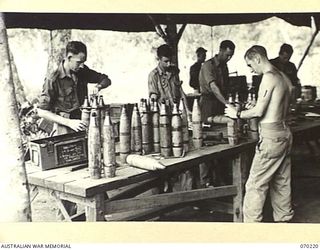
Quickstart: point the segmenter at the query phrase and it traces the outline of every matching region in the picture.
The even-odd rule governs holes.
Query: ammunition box
[[[32,165],[37,166],[44,170],[54,169],[71,165],[84,163],[88,161],[88,154],[86,132],[79,132],[77,133],[73,133],[51,137],[35,140],[29,142],[30,158]]]

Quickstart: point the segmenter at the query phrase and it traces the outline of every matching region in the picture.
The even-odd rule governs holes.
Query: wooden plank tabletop
[[[114,189],[151,178],[160,177],[166,174],[174,172],[178,170],[186,169],[202,162],[207,158],[219,158],[227,156],[231,156],[243,151],[251,149],[255,146],[255,141],[248,141],[235,146],[231,146],[227,144],[223,144],[214,146],[206,147],[188,152],[186,156],[181,158],[177,158],[161,159],[160,162],[167,168],[164,170],[152,171],[148,171],[125,165],[117,168],[116,173],[116,177],[112,178],[102,178],[97,180],[91,179],[87,168],[79,169],[81,170],[72,171],[73,167],[67,167],[44,171],[39,170],[35,172],[35,167],[29,166],[27,168],[29,183],[35,185],[80,196],[83,197],[89,197],[95,194]]]
[[[166,168],[165,170],[153,171],[148,171],[132,167],[128,165],[118,167],[116,173],[116,177],[112,178],[103,178],[96,180],[90,179],[87,167],[85,168],[73,171],[73,167],[65,167],[51,170],[43,171],[36,167],[31,166],[27,163],[28,183],[35,185],[84,197],[89,197],[95,194],[114,189],[145,180],[156,177],[160,177],[166,174],[189,168],[210,158],[219,158],[228,157],[253,148],[256,142],[254,141],[248,141],[235,146],[231,146],[227,144],[222,144],[206,147],[188,152],[186,156],[182,158],[177,158],[161,159],[160,161]],[[315,119],[307,118],[305,119],[294,123],[291,127],[293,133],[299,135],[304,132],[311,132],[316,129],[320,129],[320,119]]]
[[[307,130],[315,128],[319,128],[320,130],[320,119],[318,118],[304,118],[306,119],[302,120],[296,122],[290,126],[293,133],[294,134],[299,132],[303,132]]]

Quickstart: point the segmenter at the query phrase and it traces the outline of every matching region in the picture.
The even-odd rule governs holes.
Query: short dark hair
[[[82,52],[83,53],[86,55],[87,55],[87,49],[85,44],[79,41],[72,41],[68,42],[68,43],[66,47],[66,54],[70,53],[69,52],[74,54],[78,54]]]
[[[220,45],[220,49],[222,49],[226,50],[228,47],[229,49],[234,51],[235,49],[235,45],[232,41],[228,40],[225,40],[221,42]]]
[[[289,44],[284,43],[280,48],[279,54],[283,54],[281,53],[285,52],[290,55],[294,54],[293,53],[293,49],[291,45]]]
[[[197,47],[196,54],[205,53],[208,51],[202,47],[199,47],[198,49]]]
[[[244,56],[244,58],[252,59],[254,56],[258,54],[263,57],[268,58],[267,56],[267,52],[265,48],[263,46],[257,45],[255,45],[253,46],[247,50]]]
[[[164,57],[171,58],[173,54],[173,52],[170,46],[166,44],[162,44],[164,45],[159,46],[157,50],[157,57],[159,58]]]

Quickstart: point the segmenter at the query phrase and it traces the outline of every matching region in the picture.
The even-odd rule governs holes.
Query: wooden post
[[[14,59],[13,55],[10,51],[10,61],[13,77],[13,84],[14,82],[16,96],[19,107],[24,103],[28,102],[27,101],[26,96],[24,91],[24,87],[23,87],[19,77],[16,65]]]
[[[49,55],[47,69],[47,75],[50,75],[58,66],[65,56],[67,43],[71,40],[71,30],[53,30],[55,31],[50,31],[50,42]]]
[[[245,179],[246,174],[246,170],[249,166],[248,165],[248,159],[247,152],[243,152],[236,156],[236,157],[232,162],[233,185],[237,186],[237,194],[233,199],[233,206],[234,222],[243,222],[243,201],[245,185],[246,180]]]
[[[15,92],[11,67],[7,34],[5,26],[5,22],[3,13],[0,13],[0,67],[1,71],[0,78],[0,86],[2,93],[0,100],[0,105],[4,119],[2,119],[0,133],[0,159],[3,161],[0,168],[0,185],[1,189],[0,196],[1,203],[0,210],[0,221],[4,222],[25,221],[31,221],[31,213],[29,187],[27,181],[26,171],[24,159],[24,154],[18,114],[17,102]]]
[[[173,54],[172,63],[178,67],[178,44],[187,24],[183,24],[179,30],[178,32],[177,30],[177,26],[170,17],[171,16],[167,15],[167,26],[164,32],[160,25],[156,22],[152,15],[149,15],[149,17],[153,23],[155,27],[156,33],[162,38],[163,38],[166,43],[167,44],[172,48],[173,52]]]

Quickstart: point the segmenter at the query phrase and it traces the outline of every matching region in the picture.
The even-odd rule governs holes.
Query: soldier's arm
[[[271,73],[266,73],[263,77],[262,81],[260,85],[258,94],[259,96],[257,103],[252,109],[242,111],[240,114],[240,118],[243,119],[248,119],[256,117],[263,117],[270,104],[271,105],[272,105],[270,102],[272,95],[276,82],[276,77]],[[225,110],[225,115],[229,117],[234,119],[238,118],[237,115],[237,111],[236,109],[228,105],[227,104],[227,108]]]
[[[83,121],[76,119],[70,119],[56,114],[48,110],[37,108],[37,112],[38,116],[50,121],[66,126],[77,132],[81,131],[86,129],[86,125]]]
[[[226,104],[227,104],[227,102],[222,94],[220,90],[214,81],[211,81],[210,83],[210,87],[212,91],[216,97],[221,103]]]
[[[38,116],[47,120],[66,126],[76,131],[84,130],[85,128],[85,124],[80,120],[72,120],[68,118],[63,117],[52,112],[52,106],[54,102],[55,102],[58,95],[58,92],[55,87],[54,81],[55,80],[50,78],[46,78],[43,87],[41,95],[40,95],[38,107],[36,108],[36,112]]]
[[[158,89],[157,80],[154,72],[152,70],[148,76],[148,87],[149,97],[152,98],[153,98],[158,101],[159,97],[160,99],[160,94]]]
[[[251,109],[241,112],[241,118],[246,119],[256,117],[262,117],[265,113],[269,106],[269,105],[273,105],[270,102],[272,95],[276,82],[276,77],[271,73],[266,73],[263,78],[261,84],[259,88],[257,104]]]
[[[88,78],[88,82],[91,83],[96,83],[97,85],[98,91],[100,91],[102,89],[106,88],[111,85],[111,81],[106,74],[99,73],[93,70],[86,66],[83,69],[84,73],[83,74]]]
[[[215,71],[212,70],[209,63],[205,63],[201,68],[201,72],[203,76],[204,80],[204,81],[208,83],[213,93],[216,97],[221,103],[226,104],[227,102],[223,96],[219,88],[216,84],[216,79],[217,79]]]

